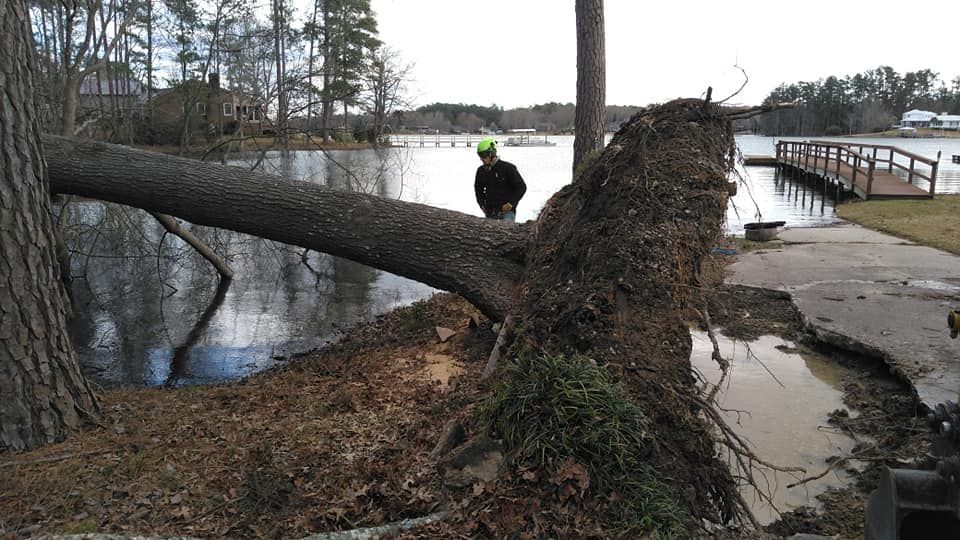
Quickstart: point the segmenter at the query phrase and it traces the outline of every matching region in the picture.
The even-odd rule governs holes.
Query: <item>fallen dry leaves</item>
[[[468,323],[479,315],[465,301],[450,295],[440,295],[425,304],[393,312],[349,334],[330,350],[297,360],[279,370],[223,386],[168,389],[127,389],[104,392],[101,424],[61,442],[28,453],[0,455],[0,535],[100,532],[215,537],[294,537],[314,532],[358,528],[428,514],[446,500],[433,460],[428,457],[448,419],[466,414],[482,394],[475,383],[495,335]],[[441,344],[436,331],[438,325],[456,331]]]

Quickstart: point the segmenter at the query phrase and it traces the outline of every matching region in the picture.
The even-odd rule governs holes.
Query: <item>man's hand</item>
[[[513,207],[511,203],[507,202],[502,205],[501,210],[503,212],[509,212]]]

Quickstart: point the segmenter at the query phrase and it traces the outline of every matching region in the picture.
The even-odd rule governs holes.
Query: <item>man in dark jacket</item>
[[[499,159],[496,151],[496,143],[494,139],[488,138],[481,141],[477,147],[477,151],[483,163],[477,170],[475,180],[475,191],[477,202],[487,218],[504,220],[512,222],[516,220],[516,207],[526,191],[526,184],[517,169],[513,164]]]

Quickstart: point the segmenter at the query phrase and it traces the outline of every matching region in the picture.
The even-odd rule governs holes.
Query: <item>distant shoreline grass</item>
[[[960,255],[960,195],[939,195],[931,200],[882,200],[850,202],[837,206],[837,214],[842,218],[876,230],[955,254]]]

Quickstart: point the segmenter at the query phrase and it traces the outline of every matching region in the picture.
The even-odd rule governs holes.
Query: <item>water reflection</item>
[[[63,216],[73,252],[72,267],[77,317],[70,323],[73,339],[87,373],[102,385],[171,385],[212,383],[239,377],[277,364],[292,353],[320,346],[337,334],[340,328],[432,294],[430,287],[341,259],[232,232],[193,226],[191,231],[223,256],[236,274],[229,288],[219,287],[219,277],[209,264],[178,238],[167,234],[146,212],[94,201],[70,203]],[[351,188],[361,183],[365,177],[345,175],[344,169],[333,165],[321,172],[320,182]],[[370,191],[386,196],[392,192],[390,182],[364,184]],[[279,155],[269,166],[291,162]]]
[[[856,443],[853,439],[827,426],[827,414],[843,406],[840,381],[855,373],[817,354],[796,352],[794,344],[773,336],[764,336],[750,343],[738,342],[719,335],[718,340],[721,353],[731,361],[731,370],[717,397],[723,415],[736,432],[751,443],[756,454],[766,461],[785,467],[800,467],[806,469],[806,474],[791,474],[757,470],[753,471],[769,489],[777,509],[787,511],[802,506],[818,507],[815,497],[830,487],[843,485],[846,475],[839,470],[822,478],[791,488],[786,486],[804,476],[812,476],[826,470],[825,458],[848,453]],[[711,357],[713,349],[707,334],[692,330],[693,346],[692,365],[714,385],[720,380],[720,370]],[[742,491],[761,523],[769,523],[777,518],[777,511],[752,488],[744,487]]]
[[[835,184],[818,182],[791,175],[774,167],[746,167],[741,169],[737,194],[731,198],[727,211],[726,229],[729,234],[742,235],[744,223],[760,221],[785,221],[789,227],[802,227],[821,226],[836,222],[836,205],[848,199],[850,195],[837,189]]]
[[[183,342],[174,350],[168,375],[165,382],[165,386],[175,386],[189,374],[188,360],[199,340],[207,329],[213,316],[224,302],[230,282],[229,280],[221,280],[218,285],[216,293],[207,308],[199,317]]]

